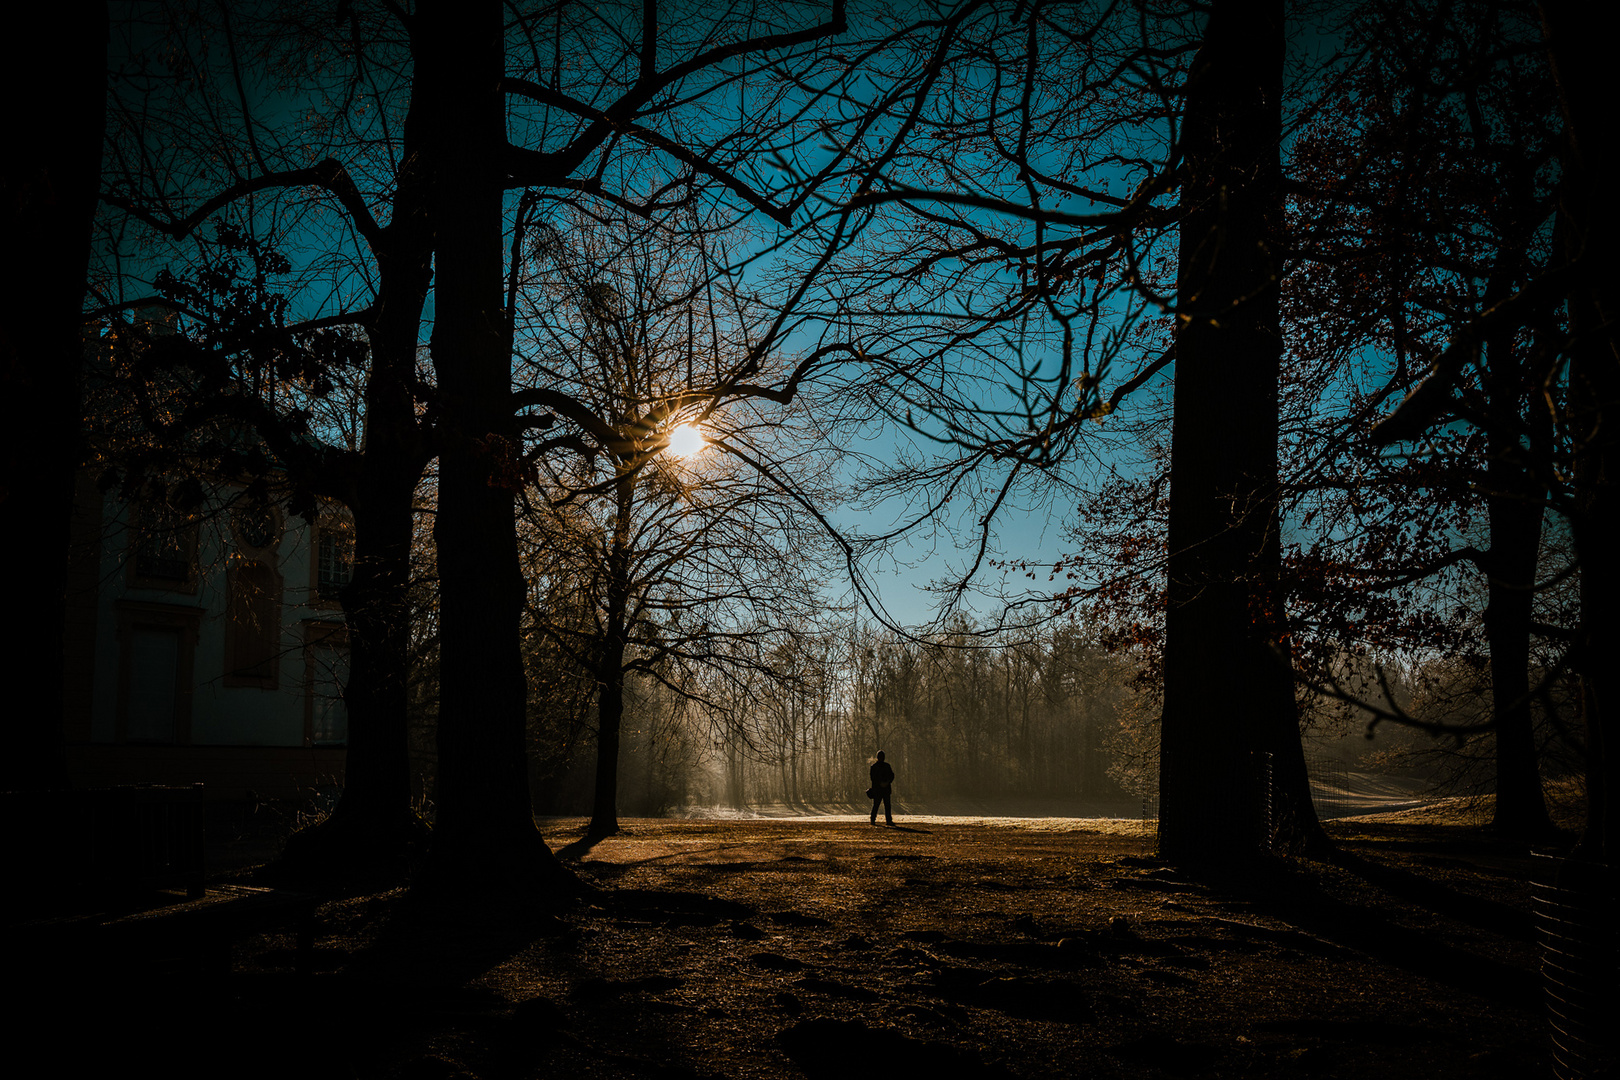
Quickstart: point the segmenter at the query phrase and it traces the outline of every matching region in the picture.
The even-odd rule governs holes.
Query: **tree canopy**
[[[430,466],[438,705],[436,822],[427,883],[500,882],[560,895],[572,887],[535,831],[525,756],[530,697],[523,632],[538,629],[594,673],[602,747],[610,748],[626,670],[681,688],[687,664],[796,675],[755,697],[791,743],[832,663],[792,634],[822,603],[805,566],[829,544],[874,612],[861,559],[933,523],[966,549],[931,646],[1085,608],[1097,639],[1147,667],[1160,724],[1163,853],[1190,862],[1321,848],[1299,743],[1302,701],[1384,661],[1466,651],[1490,676],[1503,826],[1542,829],[1535,726],[1565,708],[1570,673],[1581,679],[1595,851],[1606,851],[1606,751],[1614,407],[1613,214],[1589,157],[1596,58],[1561,4],[1145,5],[978,0],[914,11],[868,5],[499,4],[495,2],[115,5],[106,120],[82,101],[60,119],[81,136],[104,127],[99,211],[28,226],[92,261],[52,267],[57,330],[100,319],[143,450],[116,463],[128,476],[182,469],[176,448],[210,446],[208,469],[278,474],[298,510],[335,500],[352,514],[356,573],[342,595],[352,648],[350,755],[343,802],[311,845],[397,855],[415,835],[406,770],[413,569]],[[1009,510],[1034,499],[1068,503],[1079,550],[992,620],[948,622],[974,574],[1022,567],[996,540]],[[82,463],[75,386],[14,358],[23,391],[76,405],[50,445],[55,492]],[[846,479],[908,503],[893,525],[834,530],[831,505]],[[713,460],[683,465],[668,450],[679,421],[705,426]],[[1360,701],[1372,715],[1420,723],[1388,693]],[[909,456],[870,439],[900,427],[927,449]],[[553,626],[539,617],[563,579],[575,602]],[[863,443],[879,468],[848,475]],[[61,337],[42,351],[75,370]]]

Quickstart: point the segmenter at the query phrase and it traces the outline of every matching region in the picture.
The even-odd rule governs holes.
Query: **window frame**
[[[126,550],[126,583],[129,588],[196,595],[200,587],[199,552],[199,519],[194,512],[181,511],[165,503],[161,504],[151,501],[138,501],[130,503],[129,522],[130,536]],[[162,508],[181,523],[173,528],[173,534],[178,538],[186,572],[184,578],[171,578],[142,572],[143,544],[155,536],[156,521]]]
[[[132,644],[135,632],[144,628],[179,632],[179,650],[176,660],[175,714],[173,740],[169,743],[139,743],[149,745],[189,745],[191,740],[192,708],[195,686],[195,658],[204,612],[203,608],[136,600],[120,599],[115,602],[117,640],[119,649],[114,718],[114,743],[129,744],[129,711],[133,670]]]
[[[303,622],[303,643],[304,677],[303,697],[304,745],[308,747],[348,747],[347,684],[344,685],[345,739],[341,744],[328,742],[316,743],[314,736],[314,712],[316,688],[316,652],[320,649],[342,650],[347,659],[350,647],[348,626],[342,623],[316,619]]]
[[[329,535],[345,534],[348,540],[349,554],[349,572],[345,587],[352,582],[354,573],[354,549],[355,531],[353,519],[342,513],[329,512],[320,515],[311,532],[309,596],[310,607],[322,610],[335,611],[342,610],[342,604],[338,595],[325,592],[322,588],[322,549]]]

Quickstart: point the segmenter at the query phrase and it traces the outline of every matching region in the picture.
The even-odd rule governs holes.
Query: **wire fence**
[[[1140,853],[1146,855],[1157,851],[1157,832],[1156,825],[1159,815],[1159,797],[1157,791],[1141,796],[1141,819],[1144,824],[1144,828],[1141,834]]]
[[[1620,970],[1617,966],[1615,919],[1616,892],[1614,872],[1608,865],[1574,859],[1558,860],[1548,858],[1538,874],[1535,886],[1536,930],[1542,958],[1542,976],[1551,1038],[1554,1076],[1559,1080],[1583,1080],[1616,1076],[1617,1059],[1612,994]]]
[[[1304,753],[1312,800],[1318,819],[1324,820],[1354,815],[1357,810],[1348,767],[1342,759],[1308,750]]]
[[[1329,820],[1366,813],[1364,804],[1373,793],[1358,783],[1358,776],[1344,759],[1331,754],[1314,751],[1308,745],[1305,750],[1305,763],[1312,801],[1318,820]],[[1274,845],[1277,828],[1281,825],[1276,810],[1273,759],[1270,753],[1259,753],[1254,756],[1254,810],[1245,812],[1233,806],[1222,809],[1211,809],[1212,813],[1237,814],[1251,812],[1259,814],[1261,843],[1268,848]],[[1140,816],[1144,826],[1144,850],[1151,850],[1156,844],[1153,825],[1159,818],[1159,794],[1155,791],[1140,796]],[[1476,815],[1483,824],[1489,817],[1489,799],[1479,799]],[[1249,828],[1253,822],[1241,822],[1233,818],[1233,828]]]

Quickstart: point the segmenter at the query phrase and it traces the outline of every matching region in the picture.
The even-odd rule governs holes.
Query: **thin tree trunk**
[[[597,750],[591,820],[589,826],[589,836],[599,838],[616,834],[619,828],[616,815],[619,759],[624,696],[623,643],[616,637],[608,643],[599,679]]]
[[[592,817],[588,831],[593,838],[614,835],[618,830],[616,812],[628,629],[631,531],[637,472],[621,469],[615,487],[615,510],[612,547],[608,553],[606,606],[602,624],[604,636],[598,679],[599,695],[597,753]]]

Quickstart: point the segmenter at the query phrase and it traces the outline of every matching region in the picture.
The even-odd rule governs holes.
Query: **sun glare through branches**
[[[677,426],[670,432],[667,448],[669,453],[682,458],[691,458],[701,453],[707,447],[707,441],[700,429],[694,425],[684,423]]]

